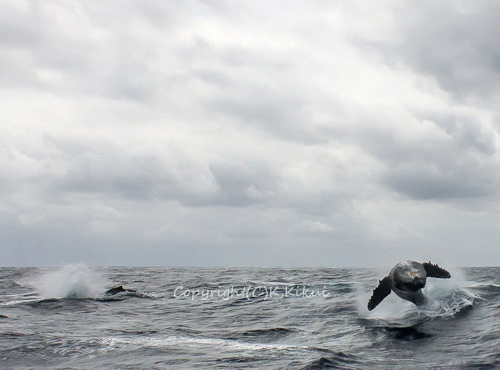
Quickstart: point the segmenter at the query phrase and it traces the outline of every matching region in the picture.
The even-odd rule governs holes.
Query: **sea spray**
[[[57,298],[93,298],[102,293],[106,288],[108,281],[103,275],[83,264],[77,264],[73,265],[67,265],[55,270],[46,272],[32,279],[27,283],[35,288],[42,299]]]
[[[422,307],[422,312],[429,318],[434,318],[438,317],[443,318],[449,318],[453,317],[463,310],[472,307],[475,301],[480,298],[451,281],[431,281],[426,288],[427,290],[428,303]]]

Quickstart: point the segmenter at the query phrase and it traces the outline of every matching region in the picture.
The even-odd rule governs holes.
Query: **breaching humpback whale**
[[[425,263],[420,263],[413,261],[403,261],[394,266],[388,275],[379,281],[379,285],[373,290],[373,293],[368,303],[368,310],[372,310],[387,296],[393,291],[398,296],[413,303],[418,306],[425,304],[426,299],[421,289],[425,287],[427,277],[442,278],[447,279],[451,277],[450,273],[446,270],[431,262]]]

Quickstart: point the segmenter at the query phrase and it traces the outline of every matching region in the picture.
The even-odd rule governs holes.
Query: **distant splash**
[[[102,293],[108,284],[108,280],[101,274],[83,264],[78,264],[74,265],[66,265],[54,271],[50,271],[38,276],[32,278],[26,283],[34,288],[42,299],[65,298],[93,298]]]

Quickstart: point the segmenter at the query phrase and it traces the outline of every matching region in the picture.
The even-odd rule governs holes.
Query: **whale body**
[[[137,291],[132,289],[126,289],[122,287],[124,286],[118,286],[107,290],[104,294],[107,296],[113,296],[119,293],[137,293]]]
[[[393,291],[398,296],[413,303],[418,306],[420,306],[426,303],[426,298],[422,291],[426,284],[427,277],[440,278],[446,279],[451,277],[450,273],[437,265],[430,262],[421,263],[413,261],[404,261],[399,263],[391,269],[390,273],[380,281],[378,285],[373,291],[373,293],[368,303],[368,310],[372,310],[387,296]]]

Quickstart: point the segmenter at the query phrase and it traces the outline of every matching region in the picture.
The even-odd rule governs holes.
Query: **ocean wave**
[[[224,339],[235,340],[242,340],[249,341],[247,340],[256,341],[276,341],[286,337],[293,334],[298,331],[294,329],[279,327],[274,328],[256,329],[232,333],[229,335],[224,337]]]
[[[333,355],[326,357],[322,357],[313,361],[309,364],[302,368],[302,370],[313,370],[334,369],[355,370],[359,369],[359,362],[354,355],[346,354],[342,352],[338,352]]]
[[[430,302],[428,306],[418,307],[391,293],[375,310],[368,312],[366,305],[371,293],[374,273],[369,270],[341,270],[325,270],[321,269],[279,270],[211,269],[205,270],[154,268],[103,268],[96,271],[106,277],[106,284],[99,287],[97,296],[69,297],[61,290],[63,297],[48,297],[40,295],[38,290],[27,285],[25,276],[15,276],[22,283],[18,287],[0,279],[0,313],[9,317],[0,320],[4,335],[0,335],[2,369],[93,368],[111,370],[121,367],[143,370],[171,368],[180,369],[352,369],[372,369],[403,368],[408,369],[443,368],[495,368],[498,364],[495,350],[500,342],[500,302],[496,280],[500,270],[476,270],[460,279],[455,275],[449,280],[429,279],[425,292]],[[233,298],[206,300],[176,299],[169,293],[178,286],[245,286],[249,282],[289,283],[293,281],[308,287],[323,286],[322,276],[329,275],[324,284],[333,293],[327,298],[259,299],[248,304],[246,298],[236,305]],[[103,301],[96,298],[108,288],[123,283],[125,297]],[[132,289],[167,293],[153,300],[139,298],[130,295]],[[43,269],[26,269],[27,278],[44,276],[55,270]]]

